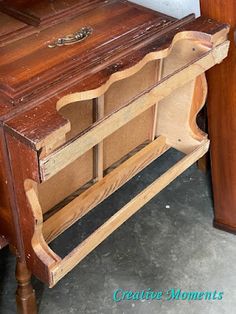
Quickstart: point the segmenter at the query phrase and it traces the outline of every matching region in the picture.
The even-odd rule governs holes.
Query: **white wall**
[[[131,0],[131,1],[142,5],[156,10],[169,15],[179,18],[181,18],[191,13],[195,13],[197,17],[198,16],[200,15],[200,9],[199,0]]]

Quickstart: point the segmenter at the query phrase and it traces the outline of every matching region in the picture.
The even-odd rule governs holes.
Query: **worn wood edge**
[[[228,52],[229,42],[227,41],[207,53],[202,57],[187,67],[176,72],[176,73],[162,81],[156,86],[148,92],[124,107],[120,109],[115,113],[105,118],[94,125],[84,134],[75,139],[71,142],[67,143],[47,157],[39,161],[42,182],[43,181],[47,180],[87,151],[125,124],[146,110],[154,104],[170,94],[175,89],[185,84],[203,73],[217,63],[221,62],[227,55]]]
[[[204,140],[194,151],[187,155],[181,160],[161,176],[153,183],[145,189],[122,208],[114,215],[79,245],[64,258],[50,269],[52,276],[52,281],[49,287],[52,287],[70,271],[92,251],[127,220],[132,216],[178,176],[182,173],[206,153],[209,148],[209,140]]]
[[[170,147],[166,143],[165,137],[161,136],[142,149],[112,171],[102,179],[77,197],[70,203],[64,207],[44,222],[43,227],[43,233],[45,240],[49,243],[67,229],[78,220],[80,219],[105,199],[113,193],[152,162],[166,152]]]

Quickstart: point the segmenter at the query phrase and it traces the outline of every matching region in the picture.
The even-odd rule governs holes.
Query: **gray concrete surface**
[[[157,314],[234,314],[236,306],[236,236],[231,235],[212,228],[213,213],[209,178],[193,166],[143,208],[133,217],[114,233],[82,262],[53,289],[49,289],[34,278],[33,282],[37,292],[40,314],[65,314],[69,313],[84,314]],[[66,236],[62,236],[53,244],[53,248],[63,256],[73,247],[119,208],[135,194],[152,181],[161,173],[182,156],[172,151],[166,156],[155,162],[131,182],[106,201],[69,231]],[[113,292],[118,288],[135,291],[151,288],[155,291],[165,291],[172,288],[179,289],[183,291],[224,291],[223,300],[219,301],[141,301],[126,301],[117,303],[113,301]],[[7,314],[15,313],[14,292],[15,288],[14,273],[14,259],[5,249],[0,252],[0,314]]]

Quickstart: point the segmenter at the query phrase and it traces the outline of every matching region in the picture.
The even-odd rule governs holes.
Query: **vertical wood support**
[[[20,261],[20,259],[17,259],[16,266],[16,279],[18,284],[16,292],[16,297],[17,313],[20,314],[37,314],[37,308],[36,301],[35,292],[33,289],[31,282],[31,273],[28,269],[26,264],[24,261]]]
[[[94,147],[94,180],[97,181],[101,180],[103,177],[103,159],[104,161],[103,154],[103,142],[102,140],[99,144]],[[101,96],[93,100],[93,121],[95,122],[103,118],[104,116],[104,95]]]
[[[157,60],[156,63],[155,79],[155,83],[160,81],[162,77],[163,71],[164,58],[160,60]],[[154,115],[153,125],[151,137],[151,140],[154,141],[156,136],[157,123],[158,109],[158,104],[157,102],[154,106],[154,111],[153,115]]]

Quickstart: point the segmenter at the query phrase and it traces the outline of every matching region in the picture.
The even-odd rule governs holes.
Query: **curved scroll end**
[[[106,93],[106,92],[112,84],[120,80],[125,79],[137,73],[149,62],[166,58],[171,54],[173,49],[177,43],[183,40],[191,41],[198,45],[199,45],[199,53],[202,55],[213,48],[212,36],[206,33],[195,31],[181,31],[175,35],[173,39],[170,43],[168,47],[161,50],[158,50],[150,52],[142,59],[133,66],[128,68],[122,68],[118,71],[110,73],[108,77],[104,78],[103,84],[94,89],[78,92],[72,93],[64,96],[58,100],[56,107],[58,111],[65,106],[71,103],[100,97],[101,96]],[[196,53],[191,55],[196,59]],[[100,83],[98,79],[98,84]]]
[[[41,207],[38,200],[38,195],[37,182],[34,181],[30,179],[26,179],[24,182],[24,187],[28,202],[29,202],[36,224],[39,225],[43,223],[43,217]]]
[[[189,124],[192,134],[191,134],[193,138],[199,141],[201,141],[207,138],[207,134],[201,130],[198,126],[196,121],[198,113],[199,113],[205,104],[207,95],[207,89],[208,91],[207,84],[205,74],[203,74],[198,77],[197,77],[195,81],[195,85],[193,95],[192,104],[189,119]]]
[[[62,259],[50,249],[45,240],[43,236],[42,230],[43,224],[43,218],[41,206],[38,199],[37,183],[33,180],[27,179],[24,183],[25,190],[28,201],[33,214],[34,220],[34,231],[33,236],[31,240],[32,249],[32,253],[29,257],[27,254],[28,263],[33,266],[33,273],[41,280],[46,283],[50,285],[52,281],[50,272],[50,268],[54,266],[58,262]],[[42,272],[42,267],[44,269]]]

